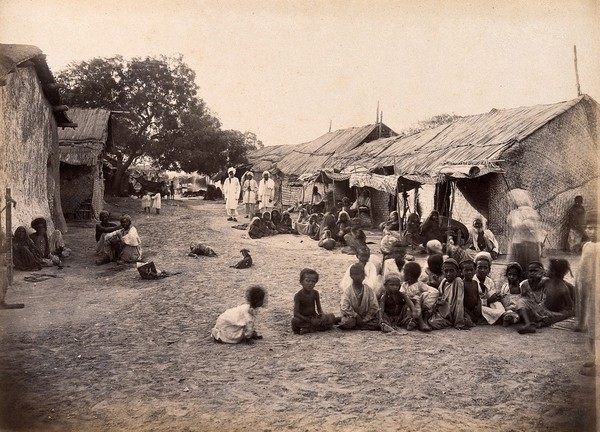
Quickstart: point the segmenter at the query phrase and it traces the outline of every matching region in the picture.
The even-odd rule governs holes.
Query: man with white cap
[[[257,182],[253,178],[253,173],[249,171],[246,174],[246,178],[243,183],[243,202],[245,206],[246,213],[245,218],[250,218],[254,217],[256,200],[257,190],[258,192],[258,186]]]
[[[223,192],[226,202],[226,209],[228,217],[227,220],[230,221],[237,221],[237,208],[239,196],[240,196],[241,188],[239,180],[235,176],[236,169],[231,166],[228,170],[228,178],[224,180],[223,185]]]
[[[261,213],[270,212],[273,210],[274,204],[275,186],[274,181],[270,177],[270,173],[267,171],[263,171],[263,178],[259,181],[258,192],[259,210]]]

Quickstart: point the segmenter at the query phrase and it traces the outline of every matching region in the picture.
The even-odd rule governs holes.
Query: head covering
[[[129,222],[133,222],[132,221],[131,217],[127,214],[125,214],[121,216],[119,220],[121,221],[124,220],[128,220]]]
[[[456,260],[452,258],[448,258],[443,262],[444,266],[446,264],[450,264],[454,265],[458,270],[459,268],[459,266]]]
[[[246,175],[247,176],[253,177],[253,173],[251,172],[247,172]]]
[[[509,193],[515,204],[518,207],[526,206],[533,207],[533,203],[529,193],[527,190],[516,188],[518,189],[512,189]]]
[[[45,219],[46,218],[40,217],[36,218],[31,222],[31,226],[35,231],[39,225],[44,225],[42,226],[47,227],[47,223]]]
[[[544,268],[543,264],[539,261],[531,261],[528,263],[528,267],[532,265],[534,265],[540,268],[540,269],[544,269]]]
[[[263,171],[262,175],[264,176],[266,174],[268,176],[270,176],[270,172],[268,171]]]
[[[395,271],[390,271],[392,272],[389,272],[385,275],[384,284],[391,279],[398,279],[401,283],[402,281],[402,279],[401,274]]]
[[[231,173],[232,171],[235,176],[236,170],[234,167],[230,167],[230,169],[229,167],[227,171],[229,175],[230,171]]]
[[[517,271],[520,279],[523,275],[523,270],[521,266],[518,262],[511,262],[507,264],[506,271],[506,275],[512,269],[518,270]]]
[[[476,262],[480,260],[485,260],[489,263],[490,267],[492,263],[492,258],[490,253],[485,251],[481,251],[475,255],[474,261]]]
[[[438,240],[431,240],[426,243],[426,245],[427,249],[432,252],[441,254],[443,250],[443,248],[442,243]]]

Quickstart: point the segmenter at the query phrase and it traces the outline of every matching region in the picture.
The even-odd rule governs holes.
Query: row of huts
[[[399,135],[381,123],[329,132],[313,141],[301,144],[266,147],[251,153],[252,171],[258,175],[266,169],[277,179],[279,201],[284,207],[299,201],[310,201],[310,192],[314,186],[334,205],[343,195],[353,199],[365,187],[371,192],[373,220],[377,222],[384,220],[392,209],[399,209],[401,214],[421,210],[423,219],[432,208],[469,226],[474,215],[483,215],[505,249],[508,243],[506,218],[514,206],[507,192],[515,187],[529,190],[547,233],[545,248],[559,248],[560,227],[564,216],[576,195],[583,195],[587,208],[596,208],[598,203],[598,138],[600,116],[598,103],[586,94],[571,100],[553,104],[507,109],[495,109],[483,114],[470,116],[408,136]],[[415,204],[415,197],[420,197],[420,205]]]
[[[18,203],[13,214],[13,225],[28,225],[33,218],[43,215],[53,227],[66,231],[65,218],[87,218],[96,216],[102,210],[104,189],[103,157],[112,144],[110,111],[101,109],[70,109],[61,103],[59,88],[46,62],[44,53],[38,48],[30,45],[0,44],[0,209],[6,205],[5,190],[10,187],[11,197]]]

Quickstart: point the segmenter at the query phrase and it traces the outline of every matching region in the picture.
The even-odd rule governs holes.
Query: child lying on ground
[[[215,326],[212,330],[211,335],[214,341],[233,344],[243,342],[250,344],[256,339],[262,339],[254,329],[256,310],[265,304],[266,290],[260,286],[251,286],[246,291],[246,299],[247,303],[227,310],[220,315],[217,320]]]
[[[295,334],[303,334],[318,331],[324,331],[329,329],[335,324],[339,323],[342,319],[332,314],[323,314],[319,293],[314,288],[319,279],[319,274],[313,269],[306,268],[300,271],[300,282],[303,288],[294,295],[294,315],[291,322],[292,329]]]

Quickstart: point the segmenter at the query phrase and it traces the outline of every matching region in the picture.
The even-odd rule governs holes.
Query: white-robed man
[[[479,252],[484,251],[490,253],[492,259],[497,259],[499,252],[499,244],[491,230],[487,229],[484,229],[482,218],[475,218],[473,222],[473,227],[469,232],[469,238],[467,242],[469,248]]]
[[[236,169],[231,166],[228,170],[228,178],[224,180],[223,185],[223,192],[225,199],[226,203],[227,219],[229,221],[237,221],[237,209],[238,201],[240,194],[241,190],[241,186],[239,180],[235,176]]]
[[[259,210],[261,213],[270,212],[273,210],[274,204],[275,186],[274,181],[270,177],[270,173],[267,171],[263,171],[263,177],[259,183],[258,190]]]
[[[258,189],[258,183],[254,180],[252,172],[246,173],[246,178],[243,183],[243,202],[245,206],[246,213],[245,218],[253,218],[255,211],[256,197]]]

